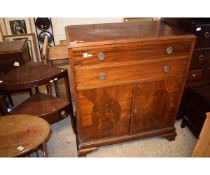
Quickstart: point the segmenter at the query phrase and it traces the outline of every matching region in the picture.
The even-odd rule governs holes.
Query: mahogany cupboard
[[[70,75],[76,106],[76,125],[77,131],[76,135],[78,150],[78,155],[84,155],[94,150],[99,146],[105,145],[147,137],[156,136],[161,136],[171,140],[175,139],[176,134],[174,124],[190,61],[195,40],[194,36],[179,29],[172,28],[166,24],[159,22],[132,22],[130,23],[117,23],[103,24],[81,25],[67,26],[66,30],[69,52],[71,71]]]

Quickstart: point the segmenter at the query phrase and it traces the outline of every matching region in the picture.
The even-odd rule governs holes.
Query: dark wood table
[[[3,76],[0,76],[0,91],[8,91],[24,89],[33,88],[38,88],[39,86],[44,85],[48,83],[52,83],[60,79],[64,79],[66,92],[66,98],[55,97],[45,94],[41,93],[38,91],[25,101],[16,107],[12,110],[11,114],[29,114],[38,116],[46,119],[49,123],[53,123],[58,121],[70,114],[72,122],[72,126],[74,130],[74,118],[72,105],[71,100],[70,88],[69,84],[68,71],[65,69],[40,63],[29,62],[24,65],[16,68],[12,70]]]
[[[39,117],[30,115],[26,115],[22,114],[24,115],[8,115],[1,117],[0,118],[0,157],[11,157],[24,156],[32,152],[37,150],[40,146],[42,149],[43,153],[43,157],[47,157],[48,155],[47,149],[47,145],[46,143],[50,136],[51,131],[50,126],[45,120]]]

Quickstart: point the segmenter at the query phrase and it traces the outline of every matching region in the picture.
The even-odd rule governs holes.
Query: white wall
[[[123,22],[123,18],[51,18],[53,27],[54,36],[56,45],[60,43],[58,42],[61,40],[65,40],[66,38],[65,34],[65,30],[64,28],[68,25],[85,24],[89,24],[104,23],[121,22]]]

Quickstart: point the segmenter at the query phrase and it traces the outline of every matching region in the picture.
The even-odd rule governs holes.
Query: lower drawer
[[[101,66],[87,66],[75,67],[77,88],[78,90],[94,88],[107,86],[120,84],[123,83],[130,83],[141,80],[148,80],[159,79],[167,77],[177,76],[181,77],[185,75],[186,71],[187,63],[187,59],[183,58],[184,59],[178,59],[153,62],[149,62],[143,63],[136,62],[125,64],[113,64]]]
[[[200,70],[191,70],[188,72],[187,81],[199,80],[203,78],[204,70],[202,69],[198,69]]]

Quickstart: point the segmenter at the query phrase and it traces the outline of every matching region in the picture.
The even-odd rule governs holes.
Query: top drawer
[[[210,25],[201,25],[197,24],[194,29],[194,33],[197,37],[195,45],[195,48],[203,48],[210,47]]]
[[[191,43],[190,41],[184,41],[184,42],[179,40],[173,41],[169,40],[171,41],[167,41],[145,42],[135,43],[130,44],[110,45],[98,47],[90,47],[78,48],[80,49],[75,48],[73,49],[72,54],[74,61],[74,65],[86,65],[97,64],[116,61],[116,62],[123,61],[140,60],[159,59],[169,57],[175,57],[179,56],[188,57],[190,53]]]

